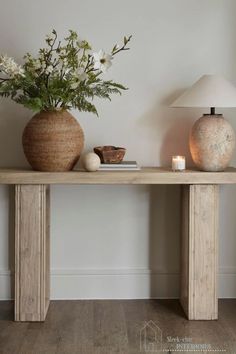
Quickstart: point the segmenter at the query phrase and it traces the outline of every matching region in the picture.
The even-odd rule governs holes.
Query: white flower
[[[40,60],[36,59],[38,60],[35,60],[34,65],[34,69],[37,70],[41,68],[41,65]]]
[[[94,69],[97,69],[103,71],[101,72],[106,72],[107,70],[112,64],[111,59],[112,61],[112,56],[108,54],[107,54],[102,50],[101,49],[98,53],[94,53],[93,55],[94,61]]]
[[[60,54],[60,57],[59,58],[62,64],[62,65],[67,66],[68,64],[68,58]]]
[[[16,63],[13,58],[11,58],[5,55],[0,57],[0,67],[5,73],[11,77],[18,76],[16,75],[24,76],[24,71],[21,67],[21,66]]]
[[[46,62],[44,61],[43,60],[41,65],[42,69],[42,70],[46,69]]]
[[[18,67],[18,71],[17,75],[19,75],[23,77],[25,76],[25,70],[23,69],[24,68]]]
[[[61,56],[65,56],[66,54],[66,50],[64,48],[60,50],[60,54]]]
[[[79,81],[83,81],[87,79],[88,77],[87,73],[84,72],[80,74],[79,75],[78,77]]]
[[[87,42],[84,40],[78,40],[77,42],[79,47],[83,47],[83,45]]]
[[[68,65],[68,62],[67,58],[65,58],[61,61],[63,61],[63,63],[65,66]]]
[[[71,84],[71,88],[74,89],[75,89],[79,86],[79,82],[75,82]]]
[[[78,78],[78,79],[80,82],[86,80],[88,78],[88,74],[83,70],[85,69],[79,68],[77,72]]]
[[[64,71],[65,75],[69,74],[71,70],[71,68],[66,68]]]
[[[46,68],[45,73],[48,74],[52,73],[53,69],[53,67],[54,66],[50,65]]]

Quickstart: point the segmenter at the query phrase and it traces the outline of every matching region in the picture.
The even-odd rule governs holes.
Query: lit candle
[[[181,171],[185,170],[185,157],[183,156],[173,156],[172,159],[172,170],[175,171]]]

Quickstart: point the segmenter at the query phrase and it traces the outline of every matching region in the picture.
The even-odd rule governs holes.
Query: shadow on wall
[[[15,287],[14,275],[15,271],[15,231],[14,227],[15,221],[15,207],[14,209],[15,201],[15,195],[14,186],[9,186],[9,196],[8,227],[8,260],[11,277],[10,283],[11,285],[11,298],[14,299]]]
[[[185,156],[186,160],[186,164],[187,168],[193,166],[193,162],[190,153],[188,143],[188,139],[192,124],[190,119],[183,117],[177,117],[173,124],[169,127],[164,136],[160,152],[160,160],[161,166],[167,167],[171,165],[172,156],[176,155],[180,155]]]
[[[175,297],[179,297],[178,288],[179,290],[179,264],[180,254],[181,204],[181,195],[180,186],[170,185],[159,185],[150,187],[150,214],[149,255],[149,267],[154,273],[150,280],[150,297],[156,297],[156,294],[161,294],[161,297],[169,297],[171,293]],[[155,276],[156,272],[158,273],[158,277]]]
[[[22,136],[24,128],[27,123],[33,114],[20,105],[15,104],[9,99],[2,99],[0,107],[0,167],[24,167],[29,166],[27,162],[24,155],[22,145]]]
[[[194,165],[191,156],[189,148],[189,136],[193,122],[201,116],[199,110],[187,108],[183,109],[177,108],[171,108],[170,105],[184,90],[178,90],[156,102],[156,104],[138,120],[141,128],[145,133],[147,140],[151,142],[150,146],[152,150],[149,151],[145,150],[145,154],[150,154],[152,161],[159,160],[157,165],[166,167],[171,166],[171,159],[173,155],[182,155],[186,157],[186,164],[188,168]],[[142,156],[144,161],[146,156]],[[158,150],[159,152],[159,159],[158,158]]]
[[[24,156],[21,140],[24,127],[32,115],[33,114],[19,105],[12,103],[12,101],[7,99],[1,99],[0,112],[0,167],[4,168],[17,167],[27,167],[28,164]],[[11,297],[14,298],[14,227],[14,186],[8,187],[9,209],[8,229],[9,231],[8,243],[9,255],[9,268],[11,272]]]
[[[170,122],[164,136],[160,152],[160,161],[162,166],[168,166],[169,163],[174,155],[182,155],[186,157],[186,166],[193,166],[193,161],[190,153],[189,146],[189,136],[193,123],[193,118],[195,112],[191,109],[186,109],[170,108],[168,109],[163,109],[163,113],[160,117],[159,125],[162,126],[164,120]],[[174,100],[182,94],[186,90],[178,90],[168,96],[161,102],[164,107],[169,107]]]
[[[158,185],[150,187],[150,221],[149,244],[149,267],[153,273],[150,279],[150,297],[156,297],[158,293],[160,297],[169,297],[171,293],[175,297],[179,297],[179,274],[180,246],[181,218],[181,187],[173,185]],[[179,90],[167,96],[159,102],[148,112],[141,119],[146,128],[149,129],[150,138],[158,142],[161,138],[161,142],[157,149],[159,152],[159,166],[171,167],[171,160],[173,155],[182,155],[186,157],[186,166],[191,168],[194,164],[189,149],[189,136],[193,123],[200,115],[199,110],[189,109],[180,109],[170,108],[170,104],[185,91]]]

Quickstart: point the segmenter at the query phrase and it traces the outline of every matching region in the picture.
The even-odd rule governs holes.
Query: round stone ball
[[[90,172],[94,172],[98,170],[100,166],[100,160],[99,156],[96,153],[90,152],[86,154],[85,155],[83,159],[83,165],[86,171]]]

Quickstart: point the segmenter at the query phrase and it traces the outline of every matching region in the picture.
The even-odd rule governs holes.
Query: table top
[[[196,170],[186,170],[182,172],[173,172],[171,169],[158,167],[146,167],[133,171],[107,171],[87,172],[80,170],[81,171],[59,172],[40,172],[29,169],[0,169],[0,184],[105,184],[132,184],[137,185],[142,184],[146,185],[151,184],[236,184],[236,168],[231,167],[222,172],[204,172]]]

